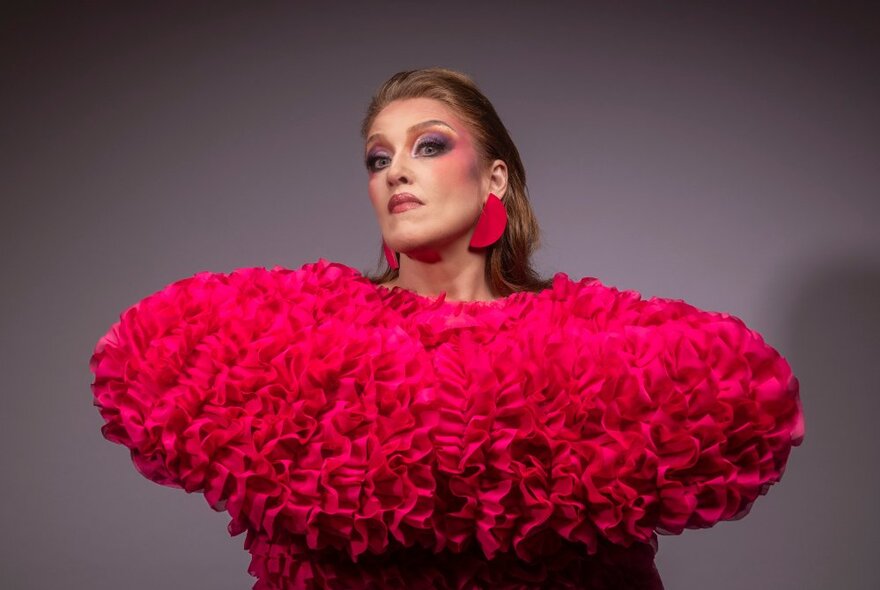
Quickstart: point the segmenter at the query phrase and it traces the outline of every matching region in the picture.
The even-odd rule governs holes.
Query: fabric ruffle
[[[362,590],[395,588],[409,590],[457,590],[490,588],[494,590],[585,590],[663,590],[663,584],[654,561],[658,545],[655,537],[651,543],[637,543],[627,548],[602,540],[596,554],[588,555],[580,544],[563,541],[548,530],[543,535],[545,541],[538,559],[527,563],[511,553],[500,553],[490,560],[475,546],[459,553],[444,551],[437,553],[421,548],[391,549],[379,555],[365,554],[355,563],[334,550],[313,551],[304,546],[302,539],[286,537],[271,541],[259,533],[248,531],[244,546],[253,555],[247,571],[258,580],[252,590],[303,589]]]
[[[591,277],[574,282],[564,273],[556,273],[552,287],[539,293],[521,292],[492,302],[456,302],[373,285],[355,269],[322,259],[299,268],[241,268],[228,274],[203,272],[171,284],[128,308],[97,344],[90,361],[94,401],[104,420],[103,437],[128,447],[137,470],[155,483],[203,492],[211,508],[230,512],[229,534],[246,532],[277,544],[284,538],[308,551],[343,550],[355,564],[360,556],[407,548],[464,553],[477,547],[487,559],[512,551],[520,559],[533,562],[548,537],[580,545],[591,556],[605,540],[625,547],[746,515],[756,498],[781,479],[791,448],[803,442],[804,426],[798,383],[784,357],[734,315],[700,310],[680,300],[641,297],[637,291],[620,291]]]

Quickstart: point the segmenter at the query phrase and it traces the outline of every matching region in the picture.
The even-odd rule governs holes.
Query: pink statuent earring
[[[383,247],[386,259],[389,265],[393,269],[399,269],[399,264],[395,254],[385,242],[383,238]]]
[[[479,248],[488,246],[496,242],[502,236],[507,224],[507,217],[506,210],[501,200],[495,194],[490,193],[479,218],[470,242],[470,246],[474,248]]]

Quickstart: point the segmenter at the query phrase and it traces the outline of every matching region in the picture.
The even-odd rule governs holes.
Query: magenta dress
[[[782,477],[791,449],[803,441],[804,425],[798,382],[785,358],[734,315],[701,310],[681,300],[642,297],[586,277],[576,282],[560,271],[542,292],[519,292],[491,302],[455,302],[375,285],[354,268],[322,259],[298,268],[242,268],[229,273],[202,272],[173,283],[131,306],[98,342],[90,360],[94,401],[104,420],[103,437],[128,448],[137,471],[156,483],[202,493],[212,509],[230,513],[229,534],[244,534],[256,590],[288,588],[662,588],[653,561],[658,536],[745,517],[754,501]]]

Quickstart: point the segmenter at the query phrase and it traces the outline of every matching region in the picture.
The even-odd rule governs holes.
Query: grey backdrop
[[[806,419],[805,444],[794,449],[783,480],[757,501],[748,518],[661,538],[657,564],[668,589],[870,589],[880,587],[874,532],[878,526],[878,381],[880,266],[876,19],[864,9],[840,3],[548,3],[541,9],[512,2],[340,3],[321,9],[286,3],[176,3],[147,8],[121,2],[117,6],[4,8],[2,20],[2,364],[2,585],[13,589],[251,588],[242,536],[228,537],[226,513],[213,513],[202,496],[154,484],[135,472],[125,448],[101,439],[98,410],[92,406],[88,360],[95,342],[130,304],[177,279],[204,270],[227,272],[242,266],[298,266],[322,257],[372,271],[379,257],[378,227],[368,199],[358,127],[370,95],[383,80],[398,70],[439,65],[471,74],[491,99],[517,142],[527,168],[530,193],[546,239],[536,263],[542,272],[599,277],[604,283],[737,314],[786,356],[800,380]]]

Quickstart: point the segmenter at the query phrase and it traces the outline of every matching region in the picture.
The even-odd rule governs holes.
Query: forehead
[[[411,126],[424,121],[434,119],[442,120],[455,129],[458,133],[468,134],[464,124],[455,114],[453,110],[437,99],[417,98],[400,99],[393,101],[380,111],[370,126],[367,136],[377,133],[386,134],[390,133],[403,132]]]

